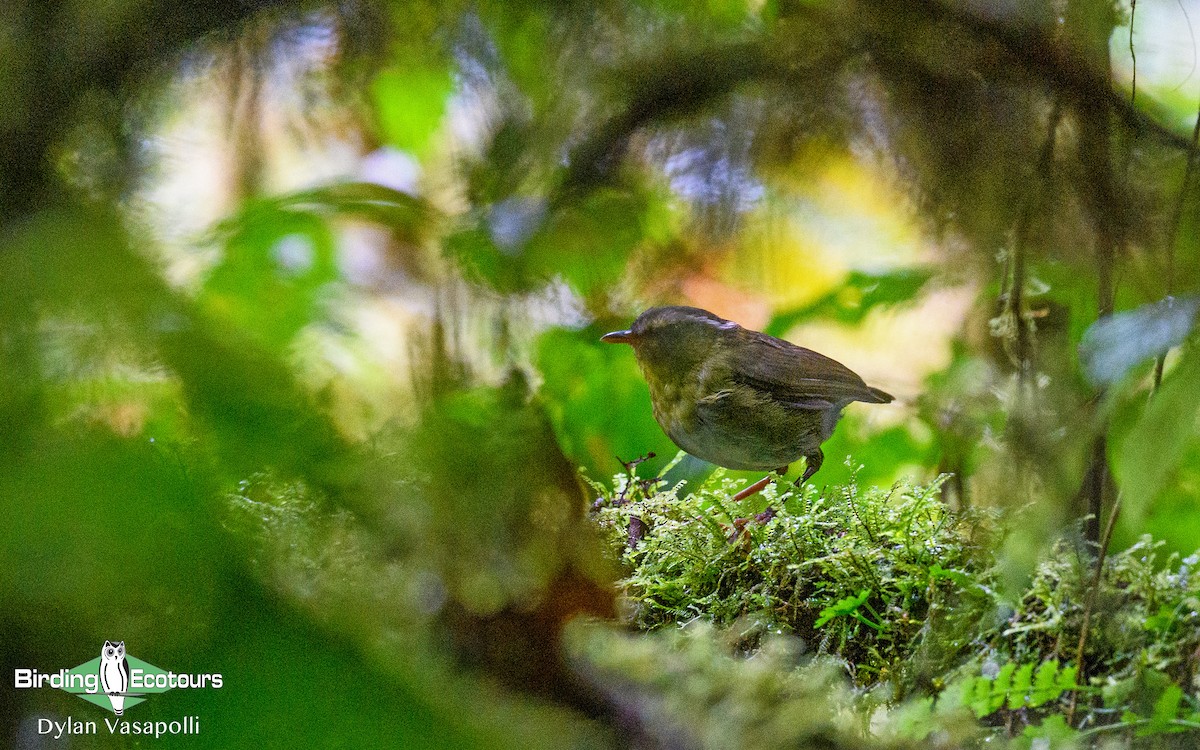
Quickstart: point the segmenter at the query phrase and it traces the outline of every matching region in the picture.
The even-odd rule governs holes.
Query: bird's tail
[[[895,400],[893,396],[879,389],[867,386],[873,399],[867,402],[872,403],[889,403]]]

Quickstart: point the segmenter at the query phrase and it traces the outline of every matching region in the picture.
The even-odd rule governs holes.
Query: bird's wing
[[[733,377],[736,381],[753,388],[776,400],[802,408],[823,409],[850,401],[885,403],[892,400],[891,396],[869,386],[855,373],[835,360],[813,351],[755,331],[743,330],[744,338],[737,350],[743,353],[732,362]]]

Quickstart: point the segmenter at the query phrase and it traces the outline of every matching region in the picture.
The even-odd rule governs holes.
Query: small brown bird
[[[894,397],[865,383],[857,374],[831,358],[757,331],[753,331],[699,308],[680,306],[648,308],[628,330],[605,334],[600,341],[630,344],[649,387],[655,418],[672,441],[689,454],[726,468],[786,472],[788,465],[804,456],[807,468],[795,484],[804,483],[820,468],[824,456],[820,445],[830,437],[844,407],[851,402],[889,403]],[[767,479],[747,489],[758,491]]]

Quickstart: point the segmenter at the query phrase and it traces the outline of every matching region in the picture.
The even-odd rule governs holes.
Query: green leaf
[[[822,627],[834,618],[853,614],[866,602],[870,594],[869,590],[863,589],[855,596],[846,597],[827,607],[822,610],[818,619],[814,624],[814,627]]]
[[[1132,695],[1137,688],[1139,681],[1137,675],[1132,675],[1119,680],[1110,680],[1101,689],[1104,707],[1111,709],[1126,705]]]
[[[548,279],[558,276],[583,295],[608,288],[616,284],[625,272],[628,258],[643,238],[643,219],[648,207],[645,197],[632,192],[605,189],[594,192],[578,203],[563,206],[549,216],[544,226],[530,240],[528,251],[531,266],[541,278]]]
[[[493,710],[485,700],[467,716],[459,709],[470,694],[450,681],[436,682],[402,661],[381,659],[346,636],[316,627],[307,613],[280,605],[278,594],[262,590],[256,581],[235,579],[226,584],[224,610],[206,640],[196,639],[195,663],[228,676],[222,690],[183,690],[171,698],[180,713],[225,717],[204,723],[204,744],[215,748],[266,747],[281,741],[281,727],[286,727],[287,742],[302,747],[342,747],[349,735],[365,746],[481,749],[528,742],[548,747],[538,736],[541,726],[499,728],[504,715],[487,716]],[[302,687],[317,673],[327,676],[339,689],[326,691],[316,700]],[[513,730],[523,733],[519,739],[512,736]]]
[[[443,243],[445,253],[456,261],[466,276],[477,283],[485,284],[502,293],[511,293],[531,290],[545,280],[533,279],[526,272],[527,263],[521,255],[503,253],[492,240],[485,228],[480,223],[462,229],[447,236]]]
[[[1080,687],[1076,682],[1077,667],[1073,664],[1062,669],[1057,678],[1056,685],[1064,692],[1076,689]]]
[[[643,242],[654,219],[655,203],[647,196],[637,192],[605,189],[593,192],[577,202],[567,202],[555,207],[547,216],[545,203],[539,200],[511,197],[493,203],[487,211],[477,212],[470,224],[447,239],[445,245],[447,252],[457,259],[466,273],[502,292],[525,291],[539,288],[556,279],[562,279],[583,296],[610,289],[625,273],[630,255]]]
[[[1143,624],[1143,628],[1148,631],[1163,633],[1168,631],[1175,618],[1174,612],[1169,606],[1161,606],[1156,614],[1148,616]]]
[[[930,577],[933,579],[943,579],[950,580],[961,588],[966,589],[976,584],[975,581],[967,574],[957,570],[943,568],[938,564],[934,563],[930,568]]]
[[[390,187],[370,182],[343,182],[285,195],[273,201],[278,209],[322,215],[351,216],[368,220],[387,228],[405,241],[417,242],[437,212],[427,202]]]
[[[327,285],[339,279],[335,258],[335,239],[326,219],[311,213],[287,210],[275,201],[255,201],[237,217],[222,224],[219,230],[225,241],[223,259],[206,280],[198,300],[213,317],[278,350],[284,349],[302,328],[322,317],[324,303],[329,299]]]
[[[1017,670],[1013,677],[1012,686],[1007,699],[1007,708],[1012,709],[1021,708],[1027,702],[1032,682],[1032,676],[1034,667],[1033,663],[1025,663]]]
[[[1169,483],[1187,452],[1189,442],[1195,439],[1198,395],[1200,391],[1200,348],[1188,347],[1155,396],[1147,406],[1143,415],[1117,447],[1113,462],[1116,475],[1125,496],[1124,509],[1132,522],[1145,517],[1153,502]]]
[[[606,331],[627,327],[627,322],[598,325],[577,331],[559,328],[547,331],[537,341],[536,362],[543,379],[540,393],[559,444],[575,465],[582,465],[591,476],[603,476],[617,467],[616,456],[627,461],[653,452],[658,456],[643,468],[647,477],[678,451],[654,420],[648,390],[631,349],[600,343],[598,338]]]
[[[547,74],[555,66],[554,53],[556,49],[550,15],[536,10],[536,5],[525,6],[509,3],[483,3],[479,10],[481,17],[494,41],[506,74],[525,96],[539,108],[551,106],[555,92],[561,91],[555,84],[556,78]]]
[[[915,741],[923,741],[940,728],[939,724],[934,720],[934,699],[931,695],[917,700],[909,700],[902,703],[889,713],[892,728],[896,736]]]
[[[453,89],[453,77],[448,66],[408,61],[408,63],[384,70],[377,75],[371,86],[371,94],[376,106],[381,133],[386,142],[420,156],[427,152],[431,137],[443,119],[448,99]]]
[[[981,676],[975,679],[973,689],[967,695],[967,704],[975,714],[977,718],[982,718],[995,711],[991,707],[991,699],[994,680]]]
[[[1032,740],[1044,740],[1048,742],[1043,746],[1056,749],[1073,747],[1079,735],[1078,731],[1068,725],[1064,716],[1060,714],[1052,714],[1036,726],[1027,726],[1022,733],[1023,737]]]
[[[1059,674],[1059,661],[1051,659],[1040,664],[1034,678],[1033,690],[1030,696],[1029,705],[1034,708],[1057,699],[1064,691],[1057,685],[1056,680]]]
[[[1012,679],[1017,666],[1016,662],[1007,662],[1000,670],[995,679],[992,692],[989,701],[989,714],[1002,708],[1005,704],[1012,686]]]
[[[777,314],[763,330],[770,335],[781,337],[797,324],[813,319],[831,319],[846,324],[858,324],[876,307],[896,305],[914,300],[933,275],[932,271],[921,268],[908,268],[882,274],[875,274],[859,271],[852,271],[843,285],[807,305]]]
[[[1135,732],[1135,736],[1144,736],[1161,733],[1171,733],[1184,731],[1184,727],[1175,725],[1174,722],[1178,715],[1183,695],[1180,685],[1170,683],[1155,702],[1149,723],[1141,727]]]

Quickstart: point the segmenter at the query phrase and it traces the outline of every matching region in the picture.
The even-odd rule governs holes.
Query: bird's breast
[[[719,372],[696,370],[687,377],[665,382],[646,372],[655,419],[675,444],[694,456],[727,468],[767,470],[785,466],[815,450],[826,437],[822,428],[827,416],[836,419],[836,409],[829,415],[824,410],[790,408],[753,389],[735,386],[729,377],[721,378]]]

